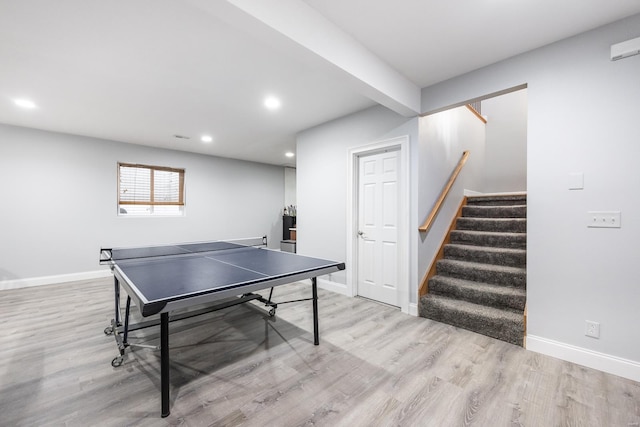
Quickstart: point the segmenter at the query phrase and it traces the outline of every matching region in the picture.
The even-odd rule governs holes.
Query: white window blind
[[[182,215],[184,206],[184,169],[178,169],[166,167],[131,164],[120,163],[118,177],[118,198],[119,214],[124,215]]]

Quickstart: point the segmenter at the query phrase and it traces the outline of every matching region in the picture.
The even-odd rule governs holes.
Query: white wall
[[[640,282],[636,266],[640,233],[638,189],[640,185],[640,168],[636,165],[640,154],[637,120],[640,115],[640,55],[615,62],[609,60],[610,45],[640,36],[640,14],[627,19],[507,60],[423,90],[423,111],[431,111],[521,84],[528,84],[527,177],[528,199],[528,307],[527,344],[529,348],[640,380],[640,342],[636,328],[640,321]],[[586,212],[592,210],[620,210],[622,214],[622,229],[595,229],[586,227]],[[567,178],[571,172],[584,172],[584,190],[569,190]],[[601,323],[601,339],[586,338],[584,332],[586,319]]]
[[[4,125],[0,125],[0,181],[2,185],[2,205],[0,209],[0,286],[12,287],[17,283],[27,283],[29,278],[55,276],[100,270],[98,259],[100,246],[110,247],[258,236],[268,234],[271,247],[278,247],[281,235],[281,212],[284,205],[284,172],[280,167],[146,147]],[[144,218],[118,217],[116,213],[117,183],[117,162],[137,163],[186,168],[186,217]]]
[[[382,107],[375,107],[308,130],[299,134],[297,138],[297,199],[298,203],[297,232],[297,249],[298,253],[339,261],[346,261],[347,197],[349,183],[348,170],[348,154],[350,149],[399,136],[409,135],[411,152],[416,152],[418,137],[417,119],[408,119]],[[353,266],[347,265],[347,271],[332,274],[330,280],[338,284],[346,285],[346,276]],[[410,226],[412,230],[417,228],[416,209],[413,203],[406,207],[411,215]],[[411,161],[417,160],[417,155],[411,155]],[[412,192],[411,201],[418,200]],[[416,165],[412,164],[411,168],[414,172]],[[416,282],[414,272],[412,282]]]
[[[526,191],[527,151],[527,89],[517,91],[487,99],[482,101],[482,115],[488,118],[486,125],[485,174],[484,192],[488,193],[499,192],[511,192]]]
[[[418,280],[421,281],[432,260],[436,254],[462,199],[465,190],[480,191],[484,188],[485,162],[485,124],[465,107],[459,107],[420,118],[419,168],[418,180],[419,217],[420,225],[427,218],[457,165],[464,151],[469,150],[469,157],[433,224],[428,232],[420,234],[418,250]],[[412,286],[414,300],[416,300],[418,283]]]
[[[286,167],[284,169],[284,202],[285,206],[294,205],[294,207],[297,203],[297,199],[296,168]]]

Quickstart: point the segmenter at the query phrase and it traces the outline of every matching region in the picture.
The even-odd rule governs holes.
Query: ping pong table
[[[133,344],[128,341],[129,332],[140,329],[160,325],[161,393],[161,414],[163,418],[170,414],[170,378],[169,323],[251,301],[264,303],[270,316],[275,315],[278,304],[312,300],[314,335],[314,344],[319,345],[317,277],[345,269],[345,264],[266,248],[266,237],[226,241],[216,241],[145,247],[121,248],[101,248],[100,253],[100,263],[109,265],[114,275],[115,313],[110,325],[103,331],[108,335],[114,335],[120,353],[110,362],[114,368],[123,364],[126,348],[136,346],[158,348],[147,345]],[[273,287],[311,278],[312,297],[306,299],[272,302]],[[160,319],[156,318],[131,325],[129,319],[133,300],[143,319],[158,314]],[[127,296],[124,320],[121,315],[120,296],[121,288],[125,289]],[[188,308],[203,304],[203,308],[172,314],[175,310]],[[254,292],[271,288],[268,299]]]

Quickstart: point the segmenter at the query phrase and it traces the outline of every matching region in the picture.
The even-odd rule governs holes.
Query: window
[[[178,169],[166,167],[119,163],[118,168],[118,209],[119,215],[136,216],[170,216],[183,215],[184,209],[184,169]]]

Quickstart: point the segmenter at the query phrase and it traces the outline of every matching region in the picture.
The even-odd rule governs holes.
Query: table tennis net
[[[246,248],[258,248],[267,246],[267,237],[258,237],[213,241],[174,244],[143,247],[113,248],[102,248],[100,252],[100,263],[104,263],[116,261],[169,256],[176,256],[219,251]]]

